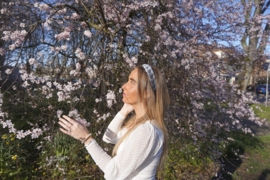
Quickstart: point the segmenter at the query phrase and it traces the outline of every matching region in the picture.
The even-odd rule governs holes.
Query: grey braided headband
[[[146,64],[144,64],[142,65],[148,75],[151,85],[152,88],[155,94],[156,94],[156,81],[154,73],[150,65]]]

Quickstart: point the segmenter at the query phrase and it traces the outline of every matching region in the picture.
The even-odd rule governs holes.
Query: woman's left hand
[[[88,136],[89,133],[87,129],[82,123],[71,118],[65,115],[64,114],[62,119],[60,116],[59,120],[61,121],[57,122],[64,128],[60,128],[61,131],[66,134],[71,136],[76,139],[81,140],[81,141]]]

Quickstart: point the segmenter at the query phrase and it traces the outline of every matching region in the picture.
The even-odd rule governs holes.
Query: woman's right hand
[[[121,110],[120,109],[120,113],[124,116],[127,116],[130,112],[134,110],[133,106],[129,104],[125,103],[124,104]]]

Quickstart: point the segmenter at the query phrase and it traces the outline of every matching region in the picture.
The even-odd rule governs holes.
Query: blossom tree
[[[252,77],[252,72],[254,67],[255,61],[259,61],[262,59],[258,58],[265,52],[267,44],[269,46],[269,37],[270,33],[269,28],[269,14],[268,14],[270,2],[269,0],[263,1],[256,0],[252,1],[248,1],[242,0],[241,2],[244,10],[244,19],[242,27],[243,27],[244,33],[241,39],[241,43],[242,47],[245,52],[245,59],[243,63],[242,69],[238,83],[241,89],[245,90]]]
[[[21,103],[38,113],[38,119],[27,120],[24,115],[19,117],[27,122],[27,126],[16,127],[15,116],[7,114],[7,102],[3,102],[1,125],[9,129],[9,133],[16,133],[16,139],[30,138],[40,140],[37,147],[46,149],[45,140],[53,147],[52,137],[56,137],[56,119],[63,114],[67,114],[88,126],[97,139],[101,140],[101,135],[113,116],[121,106],[121,87],[126,80],[130,71],[138,64],[148,63],[159,68],[167,81],[171,97],[171,106],[165,117],[169,130],[171,142],[174,146],[183,150],[190,159],[198,158],[205,159],[209,156],[214,163],[213,173],[222,165],[222,152],[231,139],[230,132],[234,129],[241,130],[246,133],[253,133],[241,123],[244,116],[261,126],[265,121],[256,117],[253,110],[247,103],[254,102],[251,95],[238,89],[238,85],[227,85],[226,80],[220,80],[220,68],[221,60],[214,56],[212,47],[218,42],[223,42],[229,44],[230,48],[234,48],[231,42],[239,40],[239,36],[247,26],[243,21],[245,12],[241,3],[232,1],[228,2],[223,0],[163,1],[132,1],[94,0],[32,1],[17,0],[4,5],[1,11],[9,19],[15,19],[0,29],[3,33],[2,39],[6,45],[0,48],[1,55],[12,54],[15,58],[13,64],[19,68],[23,85],[6,89],[3,93],[2,98],[11,91],[15,94],[10,100],[15,106]],[[68,69],[68,79],[78,79],[78,82],[60,82],[60,78]],[[60,158],[46,157],[49,162],[47,167]],[[28,101],[22,100],[21,95],[17,89],[21,88]],[[50,71],[45,74],[44,66],[51,67]],[[38,69],[42,70],[38,78],[35,74]],[[17,20],[19,14],[23,14],[21,22]],[[195,146],[194,150],[190,152],[189,146]],[[174,178],[182,176],[175,172]],[[27,59],[21,55],[28,53]],[[64,174],[68,170],[61,169]],[[108,149],[110,145],[103,145]],[[232,74],[237,72],[228,72]]]

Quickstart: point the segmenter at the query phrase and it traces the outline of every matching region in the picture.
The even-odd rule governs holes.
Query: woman
[[[106,179],[118,180],[127,179],[142,180],[149,179],[154,180],[157,166],[162,171],[164,162],[167,156],[168,148],[168,134],[164,119],[165,112],[168,108],[170,103],[170,99],[165,79],[162,76],[161,72],[155,67],[145,64],[138,66],[130,73],[128,82],[122,86],[123,91],[123,102],[125,103],[121,110],[114,118],[109,125],[103,137],[103,140],[108,143],[116,144],[113,150],[112,157],[107,154],[97,143],[88,132],[87,128],[78,122],[66,116],[59,118],[59,124],[64,128],[59,128],[62,132],[82,141],[84,143],[87,150],[95,162],[102,170]],[[135,113],[124,125],[123,122],[126,116],[135,109]]]

